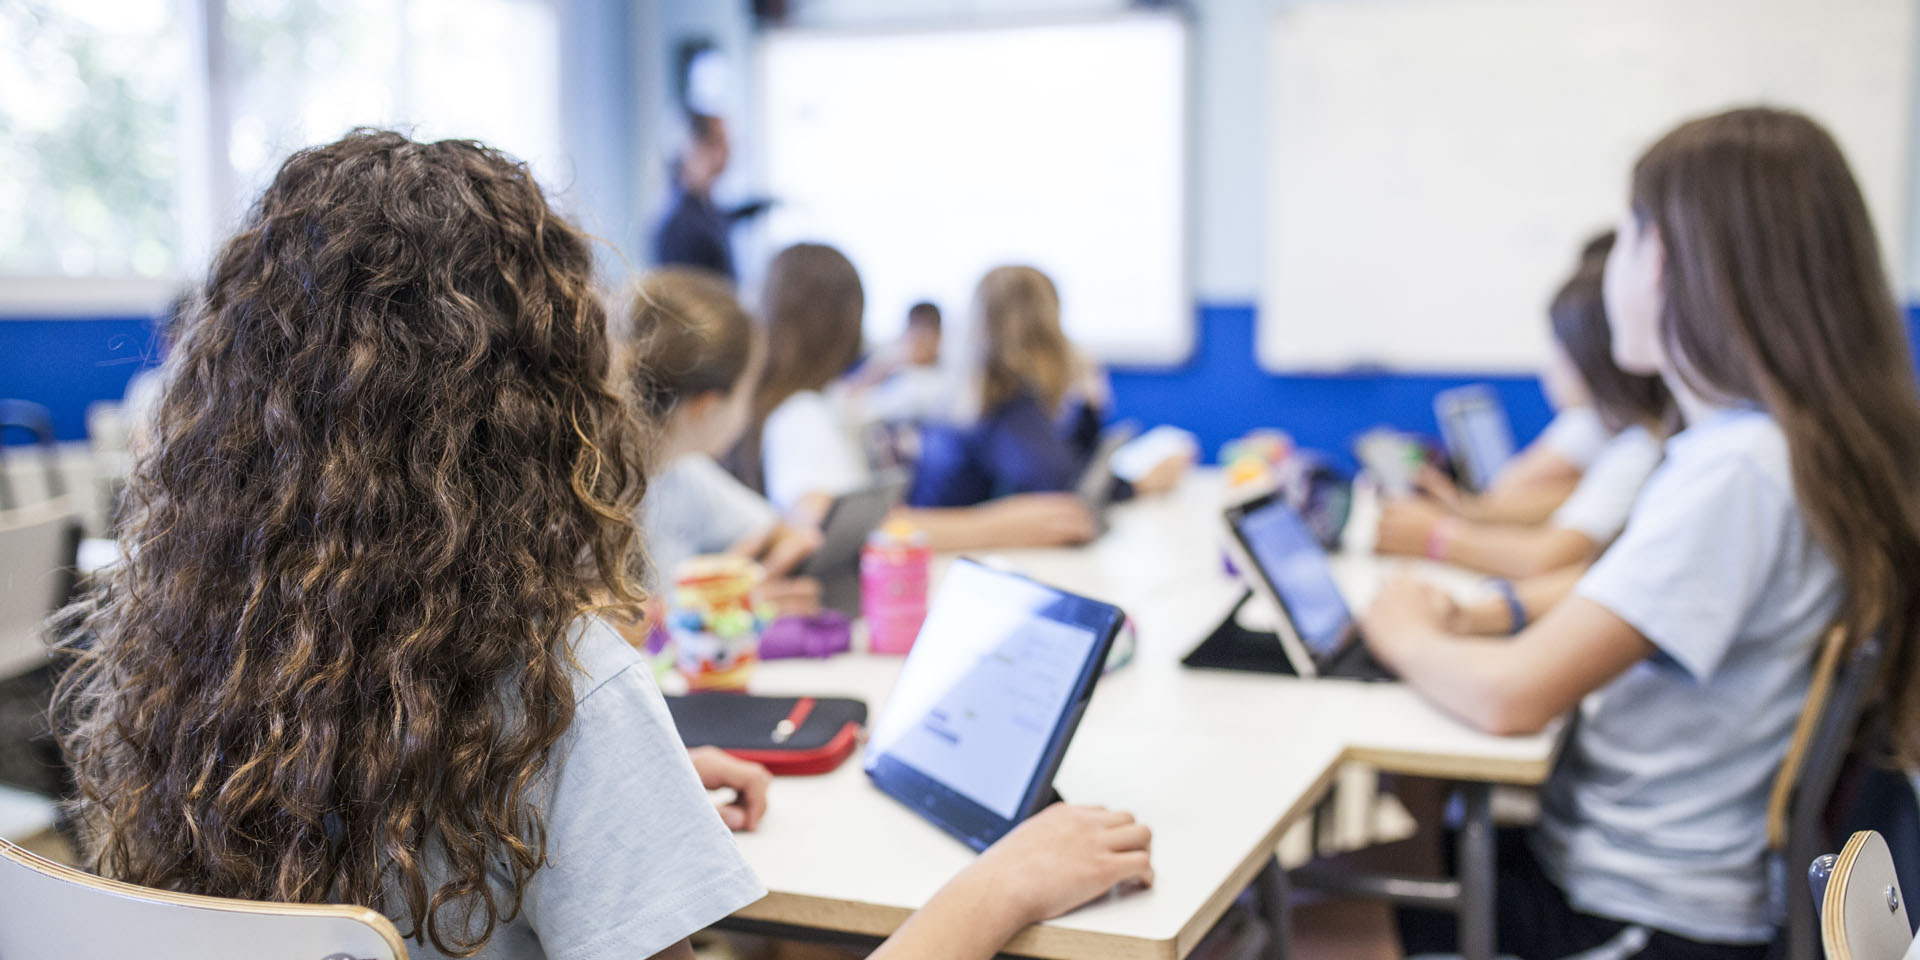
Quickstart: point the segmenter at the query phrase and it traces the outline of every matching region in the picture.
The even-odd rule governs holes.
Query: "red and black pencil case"
[[[665,698],[683,742],[689,747],[714,746],[738,758],[763,765],[776,775],[815,775],[830,772],[847,759],[857,747],[868,714],[866,703],[855,699],[820,697],[767,697],[722,692]]]

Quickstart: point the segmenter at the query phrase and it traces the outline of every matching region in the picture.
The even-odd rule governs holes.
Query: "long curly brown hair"
[[[290,157],[218,258],[173,357],[152,446],[127,483],[126,556],[65,619],[80,659],[57,693],[57,713],[80,790],[77,813],[96,870],[147,886],[250,899],[362,903],[413,924],[407,934],[452,955],[472,953],[520,909],[521,891],[546,859],[540,796],[553,749],[575,715],[569,630],[582,615],[610,605],[635,614],[641,559],[631,516],[644,493],[640,428],[610,383],[607,317],[591,286],[591,246],[582,234],[554,213],[524,164],[473,142],[418,143],[391,132],[361,131]]]

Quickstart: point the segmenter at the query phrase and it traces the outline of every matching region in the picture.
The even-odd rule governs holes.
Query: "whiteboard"
[[[899,334],[909,306],[924,298],[940,305],[950,329],[963,336],[973,288],[988,268],[1009,263],[1028,263],[1050,274],[1060,291],[1063,323],[1070,338],[1106,361],[1176,364],[1192,350],[1192,318],[1186,275],[1186,28],[1177,16],[1143,15],[1076,23],[916,32],[783,30],[766,33],[758,50],[757,75],[768,191],[777,201],[766,226],[774,248],[802,240],[829,242],[847,254],[861,273],[867,296],[866,333],[877,342]]]
[[[1617,222],[1626,200],[1631,164],[1651,142],[1684,119],[1758,101],[1804,110],[1829,127],[1845,149],[1867,196],[1894,278],[1904,240],[1915,21],[1913,0],[1296,0],[1275,16],[1270,41],[1268,152],[1264,269],[1257,353],[1269,370],[1327,370],[1369,365],[1428,370],[1515,371],[1537,369],[1549,342],[1544,309],[1584,238]]]

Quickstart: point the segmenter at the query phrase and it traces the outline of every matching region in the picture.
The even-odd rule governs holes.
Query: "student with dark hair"
[[[1656,409],[1664,389],[1655,379],[1622,374],[1605,354],[1605,326],[1583,322],[1584,309],[1599,309],[1583,285],[1570,281],[1556,296],[1548,315],[1553,336],[1548,361],[1540,373],[1543,389],[1556,414],[1544,431],[1497,474],[1487,489],[1473,494],[1460,490],[1446,474],[1428,467],[1416,483],[1443,511],[1470,521],[1510,524],[1545,523],[1572,493],[1612,437],[1624,428],[1618,417],[1605,414],[1589,384],[1629,384],[1624,391],[1609,391],[1609,409]],[[1574,274],[1600,277],[1615,236],[1610,230],[1589,239],[1579,254]]]
[[[1619,538],[1564,601],[1509,641],[1461,637],[1446,629],[1448,597],[1416,579],[1389,581],[1363,617],[1369,649],[1417,691],[1479,728],[1504,733],[1535,731],[1578,707],[1581,718],[1542,793],[1539,825],[1501,846],[1497,950],[1529,960],[1563,957],[1604,946],[1608,955],[1647,958],[1762,958],[1775,934],[1768,870],[1767,800],[1807,696],[1816,653],[1824,642],[1852,645],[1878,634],[1889,653],[1876,690],[1898,761],[1920,766],[1920,688],[1914,684],[1920,611],[1920,410],[1906,334],[1862,195],[1834,138],[1803,114],[1743,108],[1683,124],[1654,144],[1634,166],[1624,217],[1604,277],[1613,356],[1624,370],[1661,375],[1685,417]],[[1409,924],[1409,951],[1447,949],[1444,932]]]
[[[1441,501],[1419,498],[1388,502],[1383,508],[1375,545],[1380,553],[1425,556],[1504,577],[1524,580],[1571,569],[1574,576],[1619,534],[1644,483],[1660,462],[1662,440],[1675,416],[1670,396],[1658,377],[1626,373],[1612,361],[1609,325],[1603,301],[1604,262],[1591,254],[1611,248],[1611,233],[1593,240],[1574,274],[1555,295],[1549,310],[1557,356],[1542,379],[1563,407],[1589,406],[1611,435],[1581,475],[1575,488],[1541,524],[1521,524],[1478,521],[1450,514]],[[1534,617],[1571,587],[1572,576],[1562,576],[1519,590],[1518,603],[1491,602],[1501,632],[1518,628],[1516,610]]]
[[[634,614],[644,558],[632,519],[646,488],[642,429],[612,378],[612,358],[586,237],[552,211],[524,165],[469,141],[417,143],[390,132],[359,132],[290,157],[219,256],[171,361],[153,444],[127,485],[126,553],[62,619],[78,659],[56,693],[57,724],[81,794],[73,811],[94,869],[146,887],[256,900],[365,904],[396,920],[419,957],[692,959],[688,936],[764,895],[703,788],[734,787],[745,793],[734,822],[751,828],[765,804],[764,783],[736,763],[705,767],[683,747],[645,664],[597,613]],[[1151,880],[1147,830],[1122,813],[1058,804],[1018,828],[952,880],[876,956],[988,958],[1024,926],[1069,910],[1123,882]]]

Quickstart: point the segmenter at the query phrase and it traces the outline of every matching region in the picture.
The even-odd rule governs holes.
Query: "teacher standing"
[[[655,236],[655,261],[660,265],[682,265],[711,270],[736,283],[738,279],[731,247],[732,226],[765,210],[770,204],[762,199],[727,211],[714,206],[712,188],[729,165],[731,149],[725,120],[718,116],[695,113],[691,116],[689,146],[677,162],[673,203]]]

